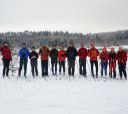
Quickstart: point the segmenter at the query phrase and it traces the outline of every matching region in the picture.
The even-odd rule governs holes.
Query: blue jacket
[[[26,48],[21,48],[18,55],[19,55],[20,58],[23,58],[28,59],[29,55],[29,50]]]

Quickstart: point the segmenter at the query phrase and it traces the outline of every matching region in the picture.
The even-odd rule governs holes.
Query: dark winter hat
[[[26,43],[21,44],[24,45],[26,45]]]
[[[5,41],[4,43],[3,41],[3,44],[7,44],[9,43]]]
[[[35,49],[34,45],[31,49]]]
[[[70,45],[74,45],[73,41],[70,41],[69,45],[70,43]]]

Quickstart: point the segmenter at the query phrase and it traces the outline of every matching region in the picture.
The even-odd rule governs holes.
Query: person
[[[120,79],[122,79],[122,73],[124,75],[125,79],[127,79],[126,66],[127,59],[127,55],[126,51],[121,48],[123,47],[119,47],[119,49],[117,53],[118,69],[119,68]]]
[[[5,75],[9,78],[9,68],[10,62],[12,59],[11,49],[9,47],[7,42],[4,42],[2,46],[0,48],[1,53],[2,53],[3,67],[3,77],[4,79]]]
[[[59,67],[59,74],[61,74],[61,70],[63,67],[63,73],[65,76],[65,61],[66,55],[66,51],[65,51],[63,46],[60,46],[60,49],[58,53]]]
[[[82,44],[80,46],[82,47],[78,50],[79,62],[79,74],[85,77],[86,77],[86,59],[88,54],[88,50],[84,47],[84,43],[80,43]]]
[[[88,55],[90,57],[91,71],[93,78],[95,78],[93,68],[93,67],[95,63],[96,71],[96,78],[98,78],[98,60],[97,59],[99,55],[99,52],[97,48],[96,50],[94,43],[91,44],[91,49],[89,50]]]
[[[51,51],[50,49],[50,55],[52,68],[52,73],[53,75],[57,75],[57,66],[58,54],[58,50],[57,50],[55,45],[54,44]]]
[[[109,54],[109,72],[110,78],[113,78],[111,77],[116,78],[116,53],[114,49],[115,48],[111,48],[111,50]]]
[[[30,54],[29,55],[29,56],[31,67],[32,76],[34,77],[35,76],[35,72],[37,77],[38,75],[38,67],[37,69],[38,61],[38,54],[35,50],[35,47],[32,47],[32,50]]]
[[[77,54],[77,51],[75,47],[74,48],[74,43],[71,41],[70,40],[69,46],[66,51],[66,54],[68,62],[68,72],[69,76],[73,76],[74,77],[75,66],[75,62]]]
[[[100,53],[101,67],[101,75],[103,78],[103,71],[105,71],[105,76],[107,76],[107,69],[108,65],[109,55],[105,46],[102,50],[102,52]]]
[[[26,43],[23,43],[22,46],[22,48],[20,49],[18,54],[20,58],[20,62],[18,75],[20,78],[21,74],[22,68],[24,65],[24,77],[27,78],[26,76],[27,68],[28,59],[29,55],[29,51],[26,46]]]
[[[48,76],[48,65],[49,53],[50,53],[49,48],[45,45],[44,45],[40,48],[39,53],[40,57],[41,55],[41,65],[42,73],[42,77],[47,76]]]

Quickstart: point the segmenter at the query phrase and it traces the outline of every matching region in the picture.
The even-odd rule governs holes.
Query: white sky
[[[0,32],[11,31],[16,31],[33,30],[37,31],[44,30],[49,30],[53,31],[60,30],[72,32],[80,32],[84,33],[93,32],[91,33],[98,32],[114,31],[117,30],[128,29],[128,0],[0,0]]]

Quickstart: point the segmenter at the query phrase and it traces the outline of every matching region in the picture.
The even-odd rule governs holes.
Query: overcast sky
[[[45,30],[49,30],[53,31],[60,30],[72,32],[80,32],[84,33],[93,32],[91,33],[98,32],[114,31],[117,30],[128,29],[128,0],[0,0],[0,32],[11,31],[19,31],[30,30],[34,31]]]

